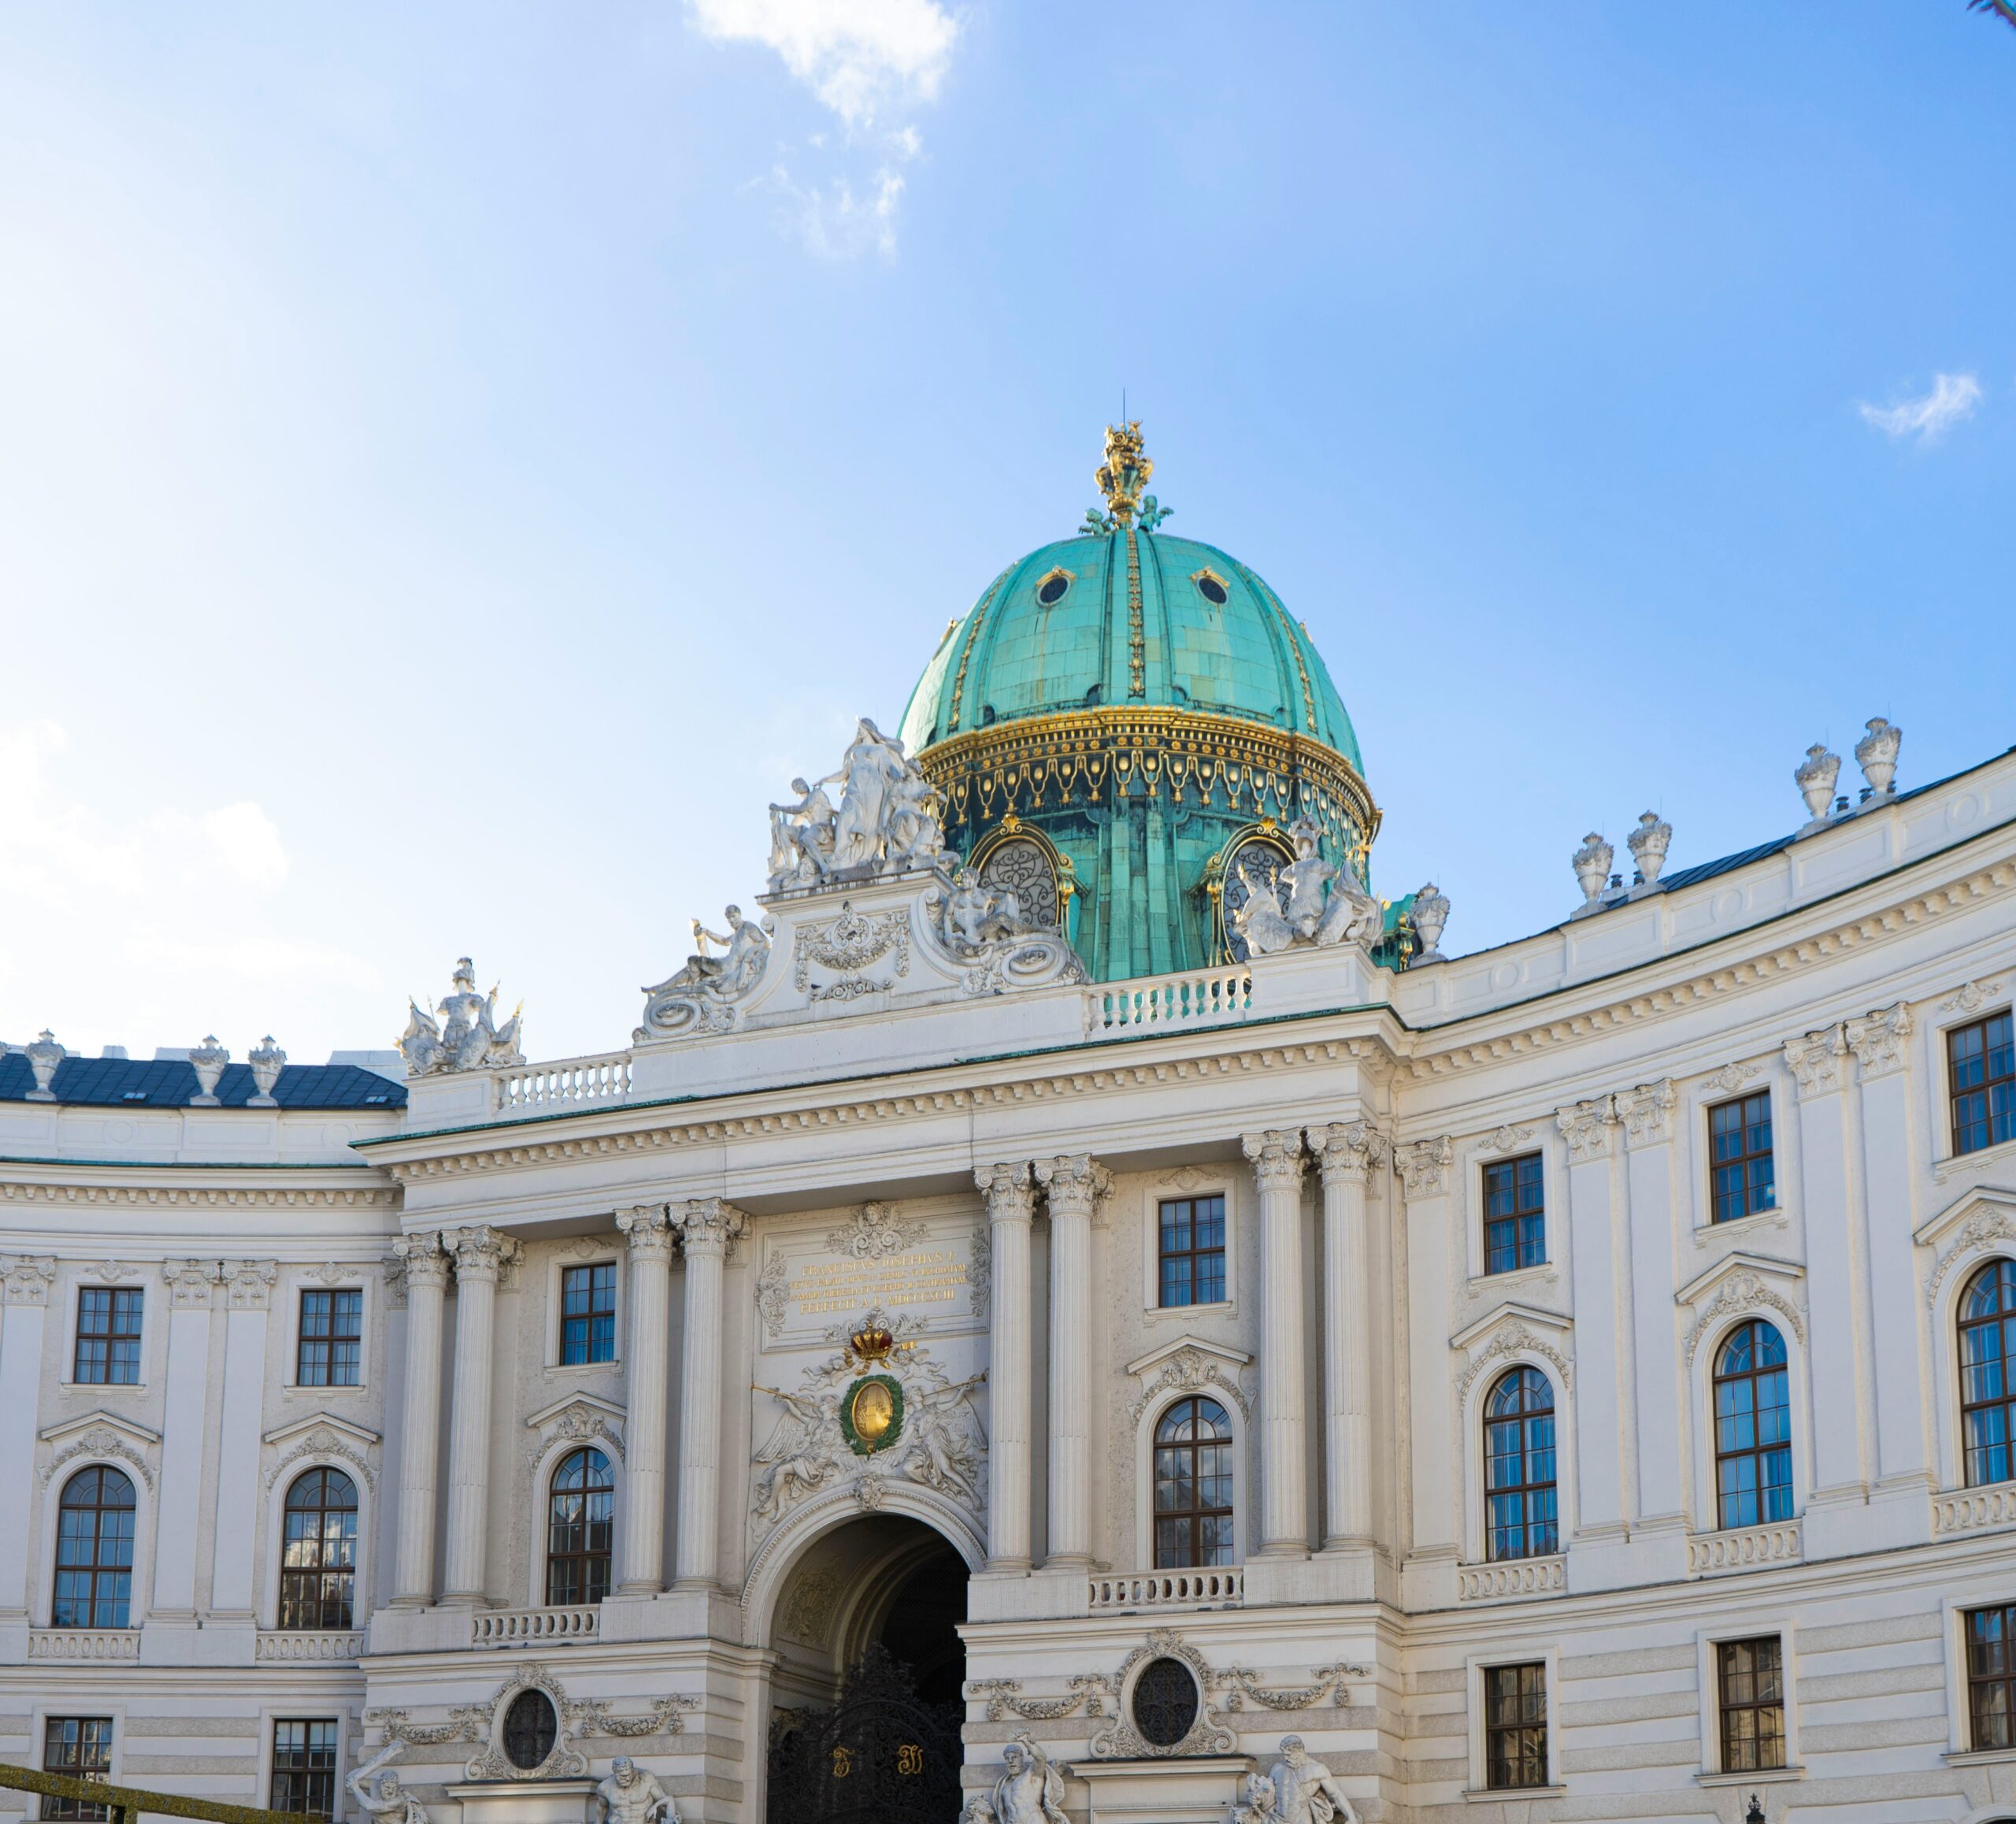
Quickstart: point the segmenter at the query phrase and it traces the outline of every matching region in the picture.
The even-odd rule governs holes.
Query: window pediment
[[[1774,1311],[1802,1343],[1804,1340],[1804,1318],[1797,1302],[1805,1269],[1797,1263],[1737,1251],[1727,1255],[1675,1293],[1676,1304],[1695,1314],[1685,1340],[1684,1353],[1690,1364],[1707,1333],[1732,1317]]]
[[[1551,1363],[1558,1374],[1563,1390],[1572,1385],[1573,1321],[1557,1313],[1508,1299],[1499,1305],[1450,1338],[1451,1348],[1469,1353],[1469,1359],[1458,1377],[1458,1399],[1466,1398],[1474,1382],[1492,1363],[1522,1355],[1536,1355]]]
[[[1955,1268],[1984,1254],[1999,1244],[2016,1244],[2016,1192],[1987,1186],[1971,1189],[1925,1223],[1913,1235],[1917,1244],[1938,1251],[1928,1285],[1928,1300],[1934,1300]]]

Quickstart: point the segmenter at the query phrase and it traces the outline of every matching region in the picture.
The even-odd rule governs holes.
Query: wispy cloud
[[[1983,396],[1981,386],[1972,374],[1952,375],[1936,373],[1932,392],[1882,408],[1862,402],[1858,406],[1865,421],[1893,438],[1915,437],[1922,445],[1935,442],[1952,425],[1971,416]]]
[[[791,74],[838,118],[843,129],[841,148],[830,151],[823,133],[808,143],[821,157],[865,157],[864,169],[808,184],[781,161],[759,185],[782,200],[784,223],[815,255],[846,258],[873,249],[888,257],[896,250],[896,212],[906,185],[900,166],[921,156],[922,139],[907,113],[936,100],[950,65],[959,23],[937,0],[687,0],[693,23],[702,35],[717,42],[758,43],[776,53]]]

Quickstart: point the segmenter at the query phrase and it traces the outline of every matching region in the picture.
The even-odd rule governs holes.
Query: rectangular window
[[[1976,1752],[2016,1747],[2016,1659],[2012,1659],[2012,1644],[2016,1642],[2016,1604],[1967,1611],[1964,1615],[1970,1726],[1970,1746]]]
[[[616,1266],[613,1262],[563,1269],[562,1276],[561,1360],[562,1365],[610,1362],[614,1359]]]
[[[109,1717],[50,1717],[45,1719],[43,1771],[72,1778],[102,1781],[109,1780],[114,1719]],[[41,1798],[39,1815],[43,1819],[103,1820],[109,1816],[108,1807],[72,1799],[49,1796]]]
[[[2016,1137],[2016,1035],[2010,1011],[2006,1011],[1949,1031],[1947,1036],[1952,1110],[1954,1152],[1964,1155]]]
[[[1547,1785],[1547,1707],[1544,1663],[1534,1663],[1488,1668],[1484,1670],[1486,1784],[1490,1790],[1544,1787]]]
[[[1215,1303],[1225,1300],[1225,1216],[1223,1196],[1163,1200],[1160,1204],[1158,1228],[1159,1305],[1165,1308]]]
[[[302,1387],[353,1387],[361,1385],[361,1289],[346,1288],[328,1291],[310,1290],[302,1292],[296,1383]]]
[[[1484,1166],[1484,1184],[1485,1202],[1485,1273],[1496,1273],[1544,1263],[1546,1255],[1542,1157],[1537,1153]]]
[[[1783,1768],[1785,1764],[1784,1722],[1781,1643],[1776,1637],[1718,1643],[1717,1651],[1722,1770],[1743,1772]]]
[[[84,1287],[80,1290],[73,1377],[74,1382],[105,1385],[137,1385],[139,1380],[140,1348],[143,1299],[143,1288],[124,1287]]]
[[[1776,1206],[1770,1098],[1768,1092],[1761,1092],[1713,1107],[1709,1111],[1714,1222],[1718,1223],[1736,1220],[1773,1209]]]
[[[330,1818],[335,1811],[338,1723],[333,1719],[284,1719],[274,1722],[269,1809]]]

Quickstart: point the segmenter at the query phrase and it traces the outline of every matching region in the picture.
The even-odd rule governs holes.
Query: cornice
[[[70,1167],[55,1162],[38,1169],[50,1172],[49,1177],[0,1174],[0,1207],[80,1206],[106,1209],[183,1209],[223,1210],[397,1210],[401,1199],[398,1189],[373,1170],[369,1185],[202,1181],[205,1166],[157,1166],[121,1172],[100,1164]],[[57,1176],[71,1172],[92,1174],[88,1177]],[[358,1168],[334,1168],[353,1174]]]

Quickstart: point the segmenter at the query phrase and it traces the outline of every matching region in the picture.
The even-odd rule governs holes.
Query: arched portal
[[[958,1629],[965,1616],[969,1566],[960,1549],[928,1525],[911,1516],[887,1513],[855,1518],[822,1533],[806,1545],[785,1575],[772,1610],[769,1644],[773,1652],[765,1818],[776,1824],[957,1824],[965,1654]]]

